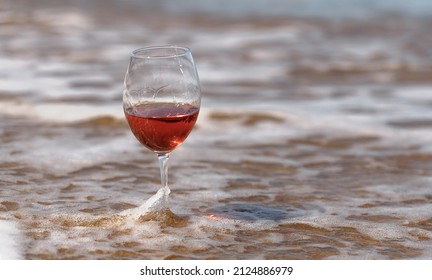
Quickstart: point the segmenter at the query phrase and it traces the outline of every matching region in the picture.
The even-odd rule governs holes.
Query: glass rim
[[[159,59],[172,58],[184,56],[190,53],[192,53],[191,52],[190,48],[181,46],[171,45],[162,45],[158,46],[152,46],[139,48],[133,51],[131,56],[134,58],[145,59]],[[159,54],[158,55],[154,54],[152,56],[152,52],[158,50],[180,50],[180,52],[179,53],[175,52],[172,54],[163,55]]]

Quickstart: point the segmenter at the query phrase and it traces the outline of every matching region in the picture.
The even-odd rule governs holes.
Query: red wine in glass
[[[158,156],[160,167],[162,190],[166,198],[170,191],[168,185],[168,159],[171,152],[185,141],[195,124],[199,113],[201,98],[200,84],[196,67],[189,48],[176,46],[157,46],[137,49],[131,55],[124,82],[123,99],[123,107],[125,115],[131,130],[139,142]]]
[[[147,103],[125,109],[125,114],[131,130],[140,143],[156,153],[167,153],[173,150],[185,140],[193,128],[198,116],[199,109],[193,105],[185,104],[163,103]]]

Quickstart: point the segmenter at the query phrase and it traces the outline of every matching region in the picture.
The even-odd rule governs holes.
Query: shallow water
[[[10,258],[43,259],[432,259],[432,152],[430,145],[432,138],[432,64],[430,19],[399,14],[361,19],[340,20],[285,17],[224,18],[177,14],[149,14],[124,7],[108,21],[106,14],[116,11],[115,1],[101,9],[88,7],[84,14],[77,5],[47,6],[0,8],[0,213],[1,227],[21,245]],[[201,79],[204,99],[197,126],[183,145],[173,152],[170,161],[170,185],[169,208],[140,214],[140,206],[158,191],[160,177],[156,158],[135,140],[124,119],[121,102],[122,83],[130,52],[139,47],[166,43],[186,45],[192,49]],[[9,228],[15,224],[19,234]]]

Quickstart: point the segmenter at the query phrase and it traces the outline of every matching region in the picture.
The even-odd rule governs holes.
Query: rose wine
[[[199,109],[193,105],[185,104],[163,103],[146,103],[125,109],[125,114],[131,130],[137,139],[145,146],[154,152],[163,153],[171,152],[184,141],[191,131],[198,117]]]

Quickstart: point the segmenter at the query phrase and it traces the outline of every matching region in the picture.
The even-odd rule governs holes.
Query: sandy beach
[[[356,12],[347,5],[337,10],[311,0],[309,6],[274,0],[265,5],[259,0],[243,11],[240,6],[217,7],[210,0],[194,6],[189,0],[180,8],[172,1],[160,1],[156,4],[133,1],[0,1],[0,248],[1,259],[432,259],[432,60],[431,7],[426,4],[382,1],[380,5],[368,6],[367,1],[353,0]],[[156,156],[138,143],[127,126],[122,107],[123,80],[131,51],[140,47],[166,44],[189,46],[192,51],[200,75],[203,98],[197,124],[185,142],[171,154],[169,177],[171,191],[168,210],[141,213],[143,204],[159,190],[160,178]]]

